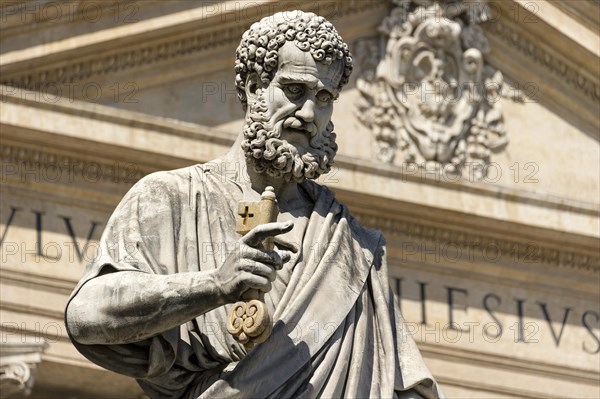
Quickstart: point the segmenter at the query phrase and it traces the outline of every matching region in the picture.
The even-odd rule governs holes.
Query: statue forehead
[[[288,41],[278,50],[278,67],[276,75],[286,75],[301,76],[308,78],[311,76],[318,78],[324,84],[337,90],[344,71],[344,66],[342,60],[336,60],[328,65],[318,62],[314,59],[309,51],[304,51],[300,49],[292,42]]]

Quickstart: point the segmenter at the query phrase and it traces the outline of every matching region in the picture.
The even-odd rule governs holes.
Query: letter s
[[[582,322],[583,326],[587,329],[592,337],[596,342],[597,343],[597,347],[595,351],[588,350],[586,347],[585,343],[582,343],[582,347],[584,351],[591,354],[595,354],[599,352],[600,352],[600,338],[593,334],[592,328],[586,321],[586,317],[588,314],[593,315],[595,316],[596,322],[600,322],[600,316],[598,313],[591,311],[587,311],[583,313],[582,318]]]

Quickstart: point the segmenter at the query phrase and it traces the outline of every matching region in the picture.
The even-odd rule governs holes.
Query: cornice
[[[405,220],[391,218],[387,215],[375,215],[358,212],[354,215],[365,226],[382,230],[385,236],[399,236],[412,239],[421,242],[431,242],[439,245],[439,247],[458,246],[461,250],[478,252],[480,257],[485,258],[484,254],[485,248],[497,248],[500,254],[504,254],[514,259],[520,259],[550,266],[596,274],[600,274],[600,257],[591,255],[587,252],[553,246],[544,245],[536,235],[523,240],[496,237],[483,233],[472,233],[459,229],[439,227]],[[531,242],[536,242],[535,246],[531,246]]]
[[[69,168],[67,173],[77,176],[85,176],[86,170],[90,170],[92,165],[94,172],[94,180],[98,182],[132,185],[149,172],[144,172],[135,165],[131,164],[130,166],[106,162],[92,162],[81,159],[81,158],[38,149],[19,146],[3,143],[0,155],[2,163],[11,163],[23,168],[29,173],[47,170],[50,168]]]
[[[6,284],[18,285],[45,291],[56,292],[66,295],[70,295],[78,282],[67,279],[59,277],[61,276],[52,277],[19,271],[4,268],[0,269],[0,274],[2,277],[2,282]]]
[[[15,23],[6,25],[10,28],[23,29],[23,24],[17,23],[24,21],[20,18],[26,15],[38,24],[62,22],[71,22],[82,17],[83,13],[83,7],[71,7],[69,15],[62,14],[58,8],[61,4],[52,5],[52,7],[43,8],[39,4],[32,6],[28,0],[13,0],[4,6],[3,11],[7,20]],[[114,5],[115,1],[106,1],[94,6],[98,8],[107,8]]]
[[[425,354],[435,358],[447,360],[456,363],[466,363],[483,367],[501,369],[526,374],[546,376],[551,375],[558,378],[575,382],[581,382],[591,384],[596,384],[598,380],[596,373],[592,371],[580,368],[567,368],[562,365],[555,365],[550,363],[537,361],[530,359],[520,359],[513,356],[507,356],[486,352],[467,349],[463,347],[457,348],[420,341],[417,341],[420,350]]]
[[[598,67],[600,63],[599,52],[596,48],[600,42],[598,35],[578,23],[552,4],[544,0],[539,0],[528,2],[520,0],[491,0],[497,15],[482,26],[489,40],[491,51],[485,57],[491,64],[502,72],[505,78],[526,95],[527,101],[539,103],[566,121],[590,136],[597,138],[600,131],[600,124],[597,115],[600,110],[600,79]]]
[[[600,2],[597,0],[585,1],[563,0],[549,0],[551,4],[576,20],[598,34],[600,34]]]
[[[600,217],[600,209],[598,204],[581,201],[554,195],[490,184],[479,182],[445,181],[435,176],[431,176],[407,173],[397,166],[363,159],[354,158],[340,154],[335,156],[336,166],[345,169],[362,172],[373,175],[389,177],[404,182],[411,182],[430,185],[458,191],[471,193],[485,197],[492,197],[514,202],[531,204],[540,207]]]
[[[84,50],[79,48],[69,49],[66,53],[45,55],[36,59],[21,59],[13,63],[1,63],[0,70],[3,76],[0,84],[33,90],[38,90],[42,85],[53,84],[63,85],[83,82],[91,79],[139,68],[152,66],[157,63],[170,62],[225,46],[235,48],[248,24],[237,21],[218,23],[218,16],[202,20],[194,30],[181,32],[181,29],[175,29],[149,41],[143,38],[150,33],[130,38],[129,42],[120,43],[121,51],[109,50],[110,42],[98,43]],[[337,19],[360,13],[366,10],[389,5],[387,0],[335,0],[327,4],[327,10]],[[251,8],[244,9],[247,15],[261,15],[260,2],[255,2]],[[311,2],[301,9],[318,11],[319,7],[323,8],[324,4]],[[128,38],[120,38],[122,42]],[[140,46],[140,42],[147,44]]]
[[[596,105],[600,104],[600,85],[597,79],[590,78],[590,73],[583,73],[582,69],[570,62],[566,56],[561,56],[555,53],[549,51],[530,38],[520,32],[515,26],[499,20],[495,22],[487,25],[488,29],[486,31],[499,38],[510,47],[518,51],[543,68],[554,76],[562,80],[573,89],[582,94],[590,100]]]
[[[235,39],[240,37],[244,30],[242,26],[228,26],[220,29],[188,37],[184,37],[169,41],[153,43],[149,45],[132,48],[99,57],[91,57],[80,59],[73,63],[62,65],[51,65],[44,68],[34,68],[34,71],[24,73],[16,71],[12,71],[8,68],[7,72],[3,73],[4,77],[0,82],[5,85],[33,90],[37,90],[50,83],[61,85],[84,82],[90,79],[123,72],[123,71],[142,67],[149,67],[157,63],[175,59],[193,54],[210,50],[223,45],[234,43]]]

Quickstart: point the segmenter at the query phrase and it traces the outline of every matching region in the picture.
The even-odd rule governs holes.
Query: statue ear
[[[256,72],[250,72],[247,76],[245,87],[245,91],[246,97],[249,103],[251,103],[255,101],[257,91],[259,87],[258,82],[258,76]]]

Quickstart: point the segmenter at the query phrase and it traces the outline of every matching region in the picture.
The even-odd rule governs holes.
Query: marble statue
[[[235,63],[237,93],[246,111],[245,126],[228,154],[209,163],[145,176],[127,193],[111,217],[101,239],[99,256],[89,265],[66,308],[66,327],[76,348],[94,363],[113,371],[133,377],[151,398],[393,398],[436,398],[442,395],[405,326],[388,283],[385,244],[380,232],[363,229],[329,189],[312,181],[330,170],[337,148],[331,117],[334,102],[353,70],[350,50],[329,21],[314,14],[297,11],[276,14],[252,25],[242,38]],[[251,327],[261,325],[260,331],[244,333],[243,326]],[[269,323],[254,319],[258,311]],[[264,201],[273,201],[266,212],[262,206]]]

